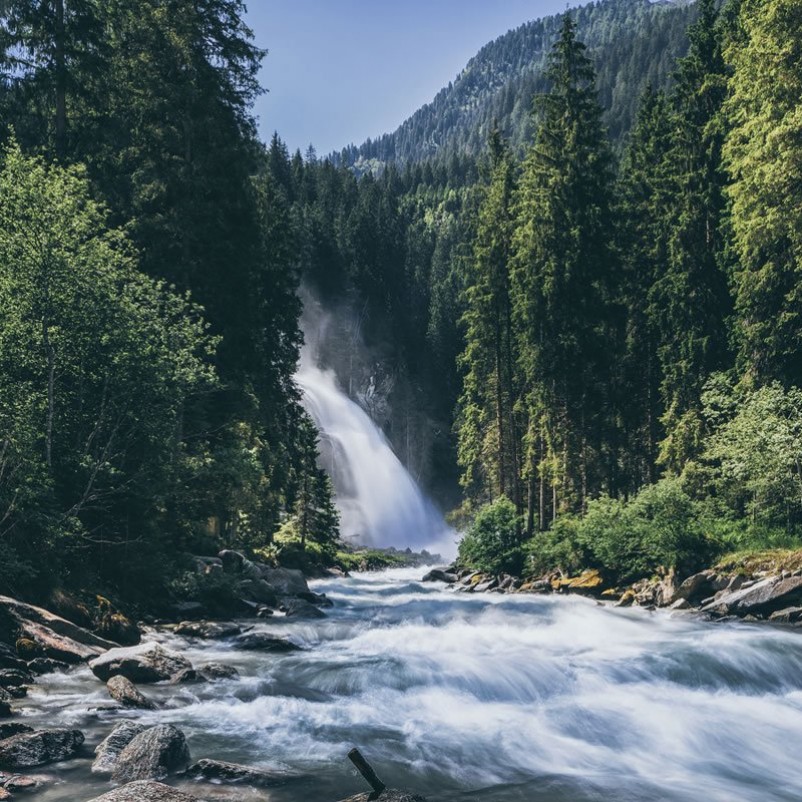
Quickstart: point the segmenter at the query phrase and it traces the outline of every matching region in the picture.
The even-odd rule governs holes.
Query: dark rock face
[[[239,673],[235,667],[219,663],[210,663],[199,667],[198,672],[202,679],[211,682],[239,677]]]
[[[0,767],[10,769],[29,768],[69,759],[79,751],[84,742],[84,734],[77,730],[53,729],[15,735],[0,742]]]
[[[288,776],[285,772],[272,772],[238,764],[209,759],[202,759],[193,765],[187,770],[187,774],[193,778],[220,782],[235,783],[264,787],[277,784],[286,780]]]
[[[10,718],[13,713],[9,702],[0,700],[0,719]]]
[[[167,650],[155,643],[149,643],[134,647],[113,649],[90,662],[90,668],[97,677],[103,681],[108,681],[112,676],[121,675],[133,682],[148,683],[170,680],[182,670],[192,668],[191,663],[180,654]]]
[[[237,589],[242,596],[249,600],[272,606],[278,605],[278,594],[276,589],[270,584],[264,580],[258,577],[245,579],[238,583]]]
[[[269,635],[265,633],[249,633],[239,637],[234,641],[234,645],[239,649],[253,651],[262,651],[278,653],[283,653],[301,650],[299,646],[286,639]]]
[[[145,781],[137,781],[111,791],[89,802],[203,802],[199,798],[157,782]]]
[[[796,606],[798,607],[791,607],[780,610],[773,613],[769,616],[769,620],[774,623],[790,624],[794,624],[802,621],[802,607]]]
[[[4,643],[0,643],[0,668],[7,669],[26,670],[26,663],[20,659],[15,650],[10,646]]]
[[[364,793],[349,797],[340,802],[371,802],[375,799],[381,802],[427,802],[426,798],[415,794],[412,794],[397,790],[387,789],[381,793],[381,795],[377,797],[369,793]]]
[[[313,619],[314,618],[325,618],[326,614],[316,606],[300,598],[291,598],[285,597],[282,601],[280,608],[288,617]]]
[[[126,721],[119,724],[95,749],[96,756],[91,769],[94,774],[112,774],[121,753],[137,735],[142,733],[147,729],[143,725],[130,721]]]
[[[173,725],[158,725],[136,735],[120,754],[111,777],[115,782],[124,783],[147,779],[161,780],[171,773],[185,769],[190,763],[190,754],[184,734]]]
[[[223,639],[239,635],[242,631],[242,627],[232,622],[212,622],[204,621],[192,622],[186,621],[179,624],[175,630],[176,634],[188,637],[203,639]]]
[[[107,688],[111,697],[116,701],[128,708],[145,709],[155,709],[155,704],[141,693],[130,680],[121,675],[115,675],[108,680],[107,684]]]

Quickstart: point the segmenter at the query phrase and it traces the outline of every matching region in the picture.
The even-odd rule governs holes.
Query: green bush
[[[557,521],[551,531],[538,536],[527,544],[532,572],[541,574],[556,568],[571,574],[583,568],[598,568],[617,581],[626,581],[653,575],[661,568],[675,568],[681,573],[689,573],[708,565],[722,550],[722,542],[702,507],[689,496],[678,478],[665,478],[656,484],[646,487],[629,502],[604,496],[589,503],[584,517],[565,516]]]
[[[459,561],[465,565],[487,573],[498,574],[504,572],[519,573],[523,565],[524,557],[520,534],[521,522],[514,505],[510,500],[503,496],[479,510],[468,532],[459,543]]]

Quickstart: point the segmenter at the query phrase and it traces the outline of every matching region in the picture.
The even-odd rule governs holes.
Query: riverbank
[[[575,594],[589,597],[619,608],[635,606],[651,610],[663,608],[673,611],[694,613],[710,620],[724,620],[767,621],[772,623],[802,627],[802,550],[768,550],[760,552],[745,552],[726,556],[709,569],[682,576],[673,570],[629,584],[621,585],[609,580],[598,569],[589,569],[574,575],[566,575],[557,571],[536,577],[518,577],[506,574],[492,575],[454,564],[430,571],[423,581],[442,582],[459,592],[545,595],[554,594]]]

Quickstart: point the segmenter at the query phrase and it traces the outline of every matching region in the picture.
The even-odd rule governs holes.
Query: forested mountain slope
[[[534,96],[548,90],[544,72],[547,56],[559,32],[561,16],[555,15],[526,23],[483,47],[459,75],[428,104],[419,109],[394,132],[366,142],[361,147],[349,146],[334,158],[342,163],[363,170],[391,162],[405,164],[433,158],[446,159],[453,154],[477,156],[484,150],[494,119],[517,151],[533,137],[531,113]],[[696,4],[685,2],[652,2],[648,0],[601,0],[573,11],[579,38],[586,43],[597,70],[599,98],[605,113],[604,121],[614,142],[620,142],[634,120],[638,99],[648,84],[659,88],[667,84],[676,59],[687,50],[686,28],[696,18]]]

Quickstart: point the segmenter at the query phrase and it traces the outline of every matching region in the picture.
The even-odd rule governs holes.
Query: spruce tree
[[[526,157],[519,195],[513,278],[514,310],[519,338],[520,362],[527,382],[528,437],[528,473],[540,477],[539,487],[530,486],[530,521],[537,505],[541,527],[546,525],[548,507],[553,517],[561,510],[582,508],[592,489],[611,481],[604,456],[609,427],[608,380],[614,315],[610,287],[616,265],[611,240],[611,154],[601,120],[602,112],[596,96],[594,69],[583,44],[577,40],[575,22],[566,14],[560,37],[551,54],[547,74],[552,90],[538,100],[539,126],[535,142]],[[549,484],[551,500],[546,499]]]
[[[802,154],[802,48],[802,22],[798,3],[791,0],[743,0],[740,10],[739,36],[730,42],[725,53],[733,69],[726,111],[731,126],[723,152],[732,183],[728,189],[732,241],[737,260],[734,274],[737,338],[741,368],[748,383],[763,384],[776,379],[788,385],[802,385],[802,189],[798,178]]]
[[[520,507],[520,433],[514,410],[518,395],[516,371],[516,348],[512,326],[510,281],[513,223],[512,205],[515,186],[514,164],[499,131],[495,128],[490,139],[490,182],[478,215],[477,230],[465,298],[466,310],[462,318],[466,344],[460,360],[465,372],[457,427],[460,463],[463,470],[463,486],[475,496],[480,487],[491,499],[505,494]]]
[[[699,20],[689,29],[690,47],[688,55],[679,62],[672,99],[674,122],[670,154],[672,204],[664,209],[670,224],[665,272],[657,278],[651,293],[652,318],[660,336],[659,353],[662,372],[663,422],[666,432],[660,451],[661,462],[670,470],[678,471],[701,450],[705,429],[701,413],[701,391],[710,373],[728,365],[727,318],[731,304],[725,272],[722,266],[723,241],[721,223],[724,206],[724,176],[721,163],[722,132],[721,109],[726,93],[725,69],[717,25],[718,15],[716,0],[700,0]]]

